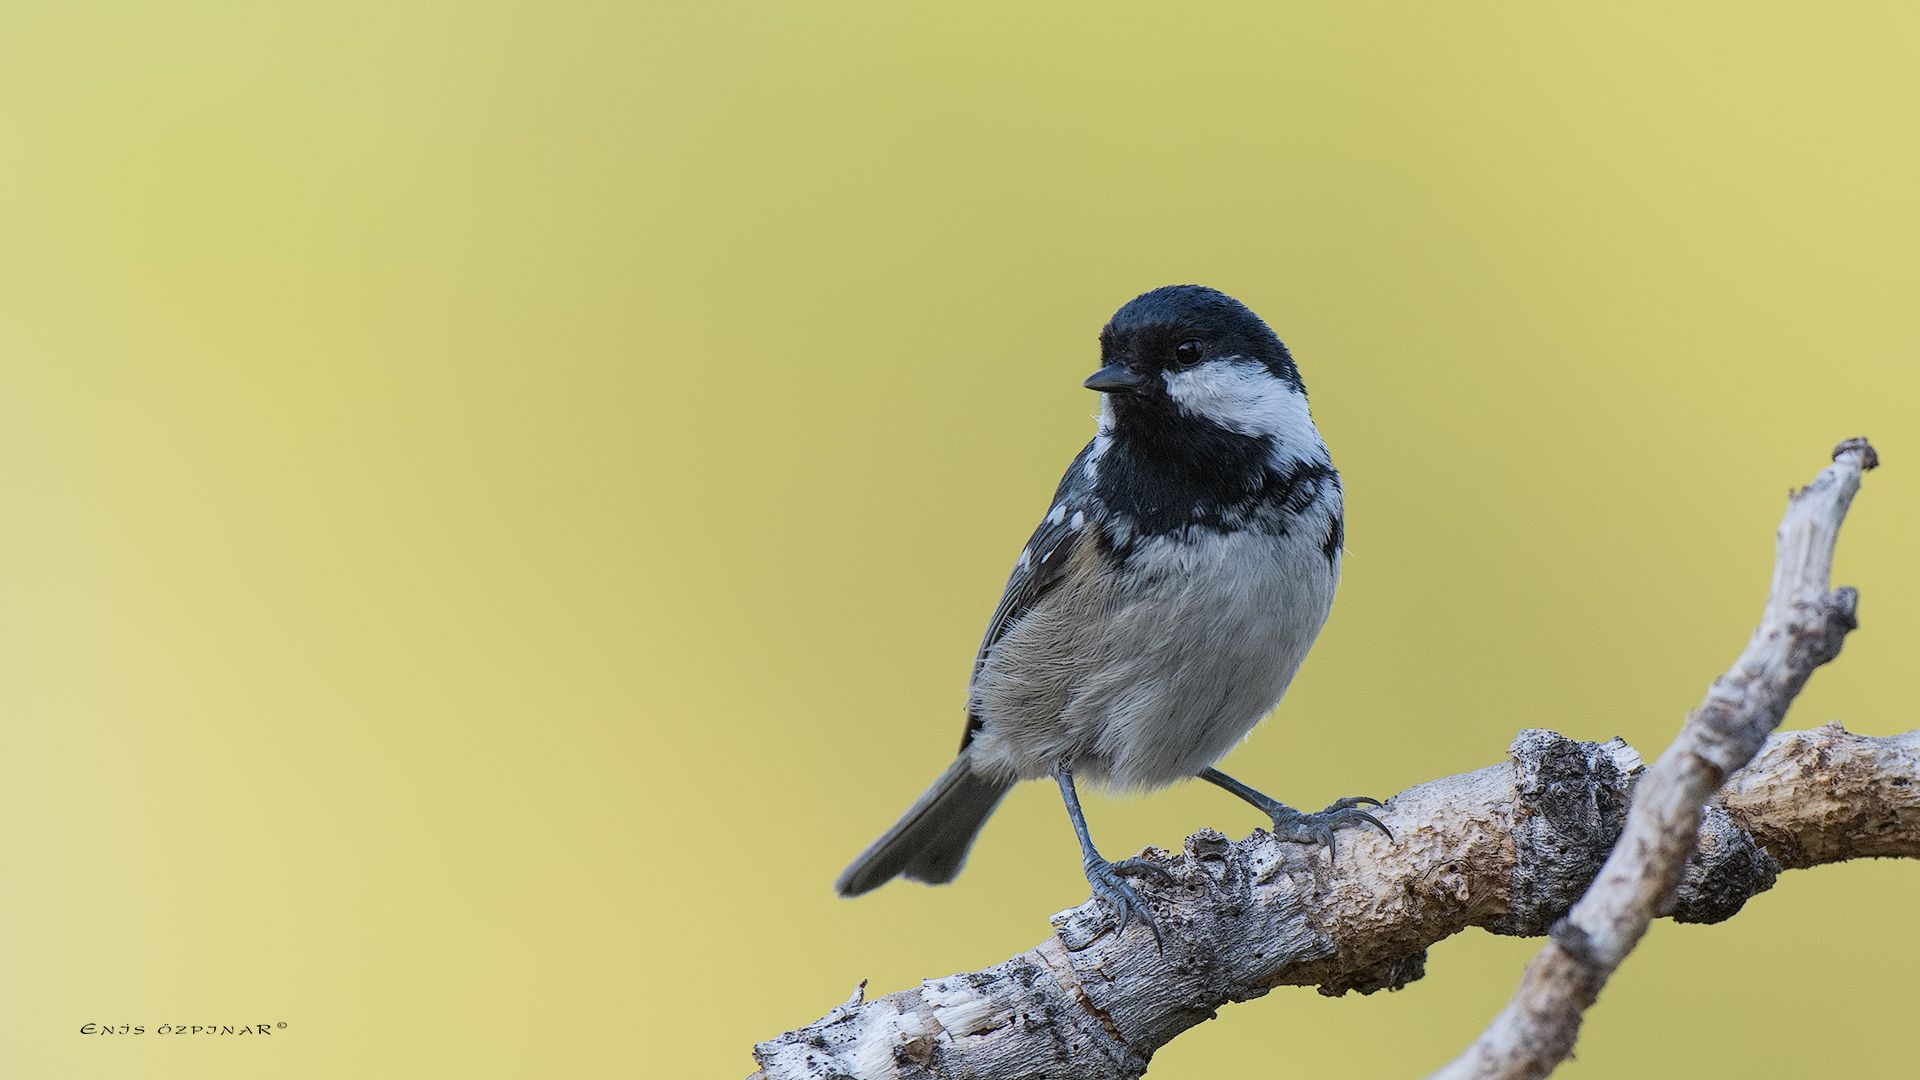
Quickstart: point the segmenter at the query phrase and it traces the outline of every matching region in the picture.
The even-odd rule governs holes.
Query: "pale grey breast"
[[[973,768],[984,774],[1028,779],[1043,776],[1060,760],[1073,760],[1076,774],[1124,788],[1154,788],[1194,775],[1224,755],[1280,700],[1328,615],[1338,577],[1338,556],[1330,560],[1310,530],[1296,529],[1284,536],[1248,531],[1144,539],[1115,573],[1067,573],[1057,587],[1012,625],[985,657],[972,686],[972,711],[984,722],[971,748]],[[1109,559],[1090,542],[1075,549],[1072,559]]]

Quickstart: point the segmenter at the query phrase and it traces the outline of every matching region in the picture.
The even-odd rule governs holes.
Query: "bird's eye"
[[[1182,366],[1191,366],[1200,362],[1203,358],[1201,342],[1193,340],[1180,343],[1175,350],[1177,362]]]

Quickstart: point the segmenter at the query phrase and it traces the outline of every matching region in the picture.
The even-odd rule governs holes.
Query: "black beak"
[[[1121,364],[1110,364],[1103,367],[1087,378],[1083,384],[1087,388],[1106,393],[1136,393],[1148,384],[1148,377],[1132,370]]]

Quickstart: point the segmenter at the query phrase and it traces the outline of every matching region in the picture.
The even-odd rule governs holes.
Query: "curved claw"
[[[1338,800],[1318,813],[1301,813],[1282,806],[1285,813],[1275,812],[1271,815],[1276,838],[1290,842],[1323,844],[1328,848],[1330,861],[1336,856],[1335,831],[1339,827],[1363,822],[1381,830],[1391,842],[1395,838],[1390,828],[1374,816],[1358,808],[1364,805],[1379,806],[1384,804],[1370,797],[1349,797]]]
[[[1150,878],[1163,885],[1173,885],[1176,880],[1170,870],[1159,862],[1139,857],[1133,857],[1108,864],[1115,873],[1124,876]]]
[[[1395,839],[1391,829],[1377,818],[1357,808],[1361,806],[1381,807],[1384,803],[1370,797],[1346,797],[1338,800],[1313,817],[1323,817],[1336,819],[1329,823],[1337,827],[1342,819],[1359,819],[1382,831],[1391,842]]]
[[[1123,932],[1129,920],[1137,915],[1153,934],[1157,950],[1164,952],[1164,945],[1157,923],[1145,902],[1122,878],[1126,876],[1153,876],[1154,871],[1166,875],[1164,868],[1134,858],[1115,864],[1102,859],[1087,859],[1083,865],[1093,896],[1103,902],[1118,920],[1117,932]]]

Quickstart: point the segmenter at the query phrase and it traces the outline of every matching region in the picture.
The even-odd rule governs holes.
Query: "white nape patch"
[[[1236,433],[1274,439],[1276,460],[1299,461],[1326,460],[1326,449],[1313,423],[1305,395],[1291,385],[1272,375],[1261,362],[1226,356],[1186,370],[1166,371],[1163,376],[1170,397],[1184,413],[1206,419]]]
[[[1045,520],[1048,524],[1057,525],[1061,524],[1065,519],[1066,509],[1065,504],[1057,504],[1052,507]]]

